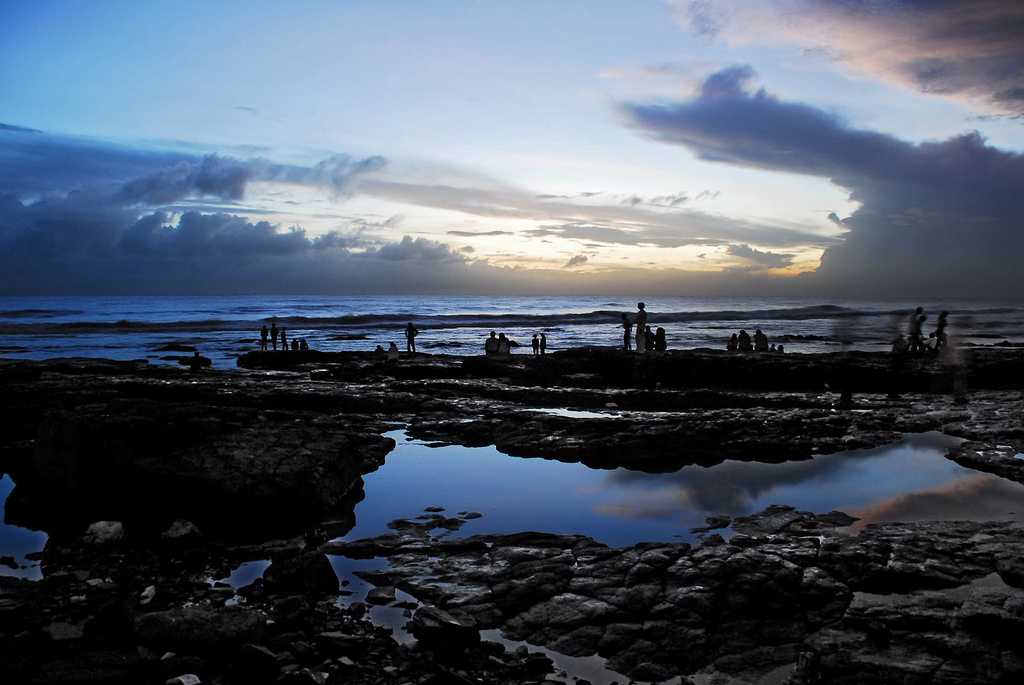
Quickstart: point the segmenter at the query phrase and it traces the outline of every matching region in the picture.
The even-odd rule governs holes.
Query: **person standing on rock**
[[[532,348],[534,356],[539,355],[540,345],[539,338],[537,334],[533,334],[532,341]]]
[[[286,329],[282,327],[279,332],[279,334],[281,345],[283,351],[288,351],[288,345],[286,337]]]
[[[633,348],[631,344],[632,338],[632,322],[627,313],[622,313],[623,342],[623,347],[624,351],[629,351]]]
[[[546,353],[546,349],[547,345],[546,335],[542,332],[540,335],[540,345],[539,343],[540,350],[540,354],[543,355]]]
[[[647,346],[646,336],[647,322],[647,315],[644,302],[637,303],[638,312],[635,319],[636,333],[636,351],[641,354],[645,353]]]
[[[268,347],[268,338],[269,332],[267,327],[264,323],[260,330],[260,348],[262,351],[266,351]]]
[[[416,353],[415,339],[419,332],[412,322],[408,322],[405,332],[408,353]]]
[[[276,322],[272,324],[270,334],[273,350],[277,351],[278,337],[279,334]]]

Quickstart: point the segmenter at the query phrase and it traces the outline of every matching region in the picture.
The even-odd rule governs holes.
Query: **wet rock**
[[[387,605],[393,603],[396,597],[396,589],[391,586],[383,586],[372,588],[368,593],[366,599],[366,603],[373,605]]]
[[[263,578],[265,587],[271,592],[302,592],[312,594],[327,594],[336,593],[339,588],[338,579],[325,555],[317,551],[312,551],[296,554],[276,557],[265,572]]]
[[[83,541],[88,544],[101,545],[118,542],[124,538],[124,528],[122,523],[118,521],[98,521],[89,525],[83,537]]]
[[[265,619],[255,612],[237,607],[230,607],[216,610],[196,607],[189,607],[145,614],[136,619],[136,631],[141,642],[157,648],[186,653],[205,654],[238,647],[242,644],[259,638],[264,629]]]
[[[479,631],[474,621],[467,617],[459,617],[432,606],[422,606],[415,611],[407,627],[410,632],[425,645],[443,652],[460,651],[480,643]]]
[[[172,523],[168,529],[162,535],[163,539],[174,542],[196,542],[202,539],[202,534],[196,525],[189,521],[181,519],[178,519]]]

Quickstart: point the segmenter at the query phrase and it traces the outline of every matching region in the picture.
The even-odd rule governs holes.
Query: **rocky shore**
[[[601,655],[626,681],[688,676],[699,682],[1016,682],[1024,669],[1024,650],[1010,639],[1024,618],[1023,530],[1009,523],[945,522],[870,525],[851,535],[846,514],[816,515],[779,507],[741,521],[715,520],[699,545],[652,543],[613,549],[585,537],[530,534],[432,538],[433,525],[407,526],[375,540],[330,543],[351,529],[364,475],[380,467],[395,443],[381,434],[401,423],[412,437],[438,444],[491,445],[512,456],[553,458],[603,468],[663,471],[733,459],[775,462],[888,443],[904,432],[940,431],[967,440],[947,456],[970,468],[1024,483],[1024,349],[970,349],[954,358],[893,360],[881,354],[735,355],[699,350],[641,357],[599,348],[499,361],[487,358],[419,355],[392,363],[365,353],[249,353],[238,360],[243,371],[210,371],[97,360],[0,363],[3,411],[9,427],[0,438],[0,469],[17,483],[6,503],[6,523],[47,532],[40,581],[0,578],[0,680],[30,683],[83,682],[161,683],[193,673],[204,682],[362,683],[573,682],[545,658],[479,639],[486,628],[572,656]],[[387,559],[387,570],[367,577],[387,604],[395,586],[419,600],[407,609],[415,641],[401,645],[367,619],[366,604],[339,602],[340,586],[327,555]],[[242,562],[271,560],[264,577],[240,589],[220,581]]]

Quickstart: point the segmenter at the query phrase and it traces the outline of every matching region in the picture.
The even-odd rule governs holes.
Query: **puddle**
[[[26,560],[25,555],[42,550],[48,537],[44,532],[31,530],[12,525],[6,524],[6,513],[4,507],[7,497],[16,485],[8,475],[3,475],[0,479],[0,511],[4,511],[4,516],[0,518],[0,557],[12,557],[15,568],[5,563],[0,563],[0,576],[12,576],[38,580],[43,576],[38,562]]]
[[[1024,485],[963,467],[943,457],[947,449],[960,441],[937,433],[913,434],[885,447],[822,455],[807,460],[774,464],[729,460],[713,467],[687,466],[674,473],[652,474],[624,469],[602,470],[552,460],[512,458],[493,448],[433,447],[408,439],[403,430],[388,433],[399,444],[379,470],[365,477],[365,499],[356,506],[356,526],[344,539],[357,539],[391,532],[385,525],[393,519],[419,515],[426,506],[443,505],[451,516],[458,511],[479,511],[485,515],[447,536],[532,531],[585,534],[610,545],[622,546],[644,541],[695,541],[689,528],[703,526],[705,517],[720,514],[735,516],[756,512],[771,504],[787,504],[803,510],[825,512],[836,509],[864,518],[862,523],[888,520],[995,519],[1024,519]]]
[[[590,419],[613,419],[626,418],[622,415],[614,411],[603,412],[584,410],[576,410],[564,408],[540,408],[536,409],[529,409],[525,411],[545,414],[567,418]]]

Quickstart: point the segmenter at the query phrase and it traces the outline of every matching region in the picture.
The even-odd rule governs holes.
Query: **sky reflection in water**
[[[458,535],[513,532],[528,530],[585,534],[612,545],[625,545],[647,540],[693,540],[688,528],[701,525],[712,514],[740,515],[757,511],[771,504],[788,504],[804,510],[823,512],[838,509],[865,518],[861,521],[952,519],[1004,519],[1021,517],[1024,512],[1024,485],[964,468],[942,456],[957,440],[937,434],[912,435],[886,447],[825,455],[803,461],[772,464],[729,460],[713,467],[688,466],[674,473],[650,474],[622,469],[606,471],[551,460],[510,458],[493,448],[431,447],[406,440],[403,431],[390,433],[399,443],[380,470],[366,476],[366,499],[356,507],[357,527],[345,538],[354,539],[387,532],[386,523],[394,518],[416,516],[425,506],[444,505],[451,512],[470,510],[483,512],[484,518],[468,523]]]

